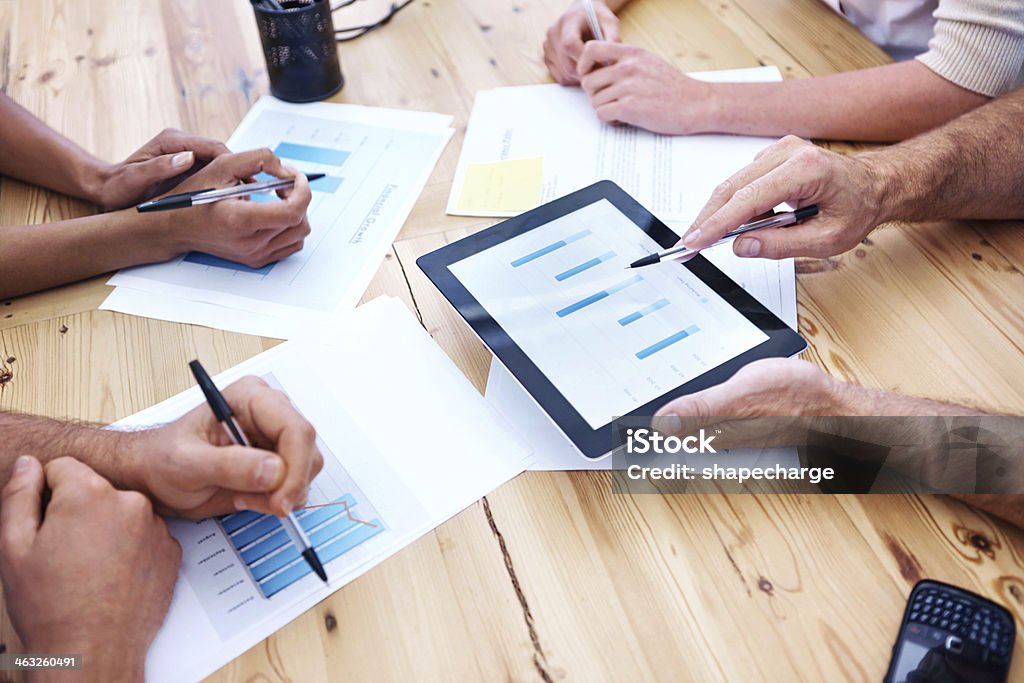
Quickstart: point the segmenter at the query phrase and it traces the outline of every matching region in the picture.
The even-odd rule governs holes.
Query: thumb
[[[830,257],[834,252],[825,238],[825,232],[812,222],[798,227],[763,229],[755,232],[756,234],[742,236],[736,239],[733,244],[734,253],[741,257],[757,257],[771,259],[780,259],[798,256],[815,257]]]
[[[236,492],[268,492],[274,490],[284,480],[286,467],[283,459],[273,452],[242,446],[226,446],[222,447],[207,445],[199,448],[191,460],[190,472],[193,485],[198,488],[215,487]]]
[[[42,495],[45,479],[42,466],[34,457],[23,455],[16,460],[11,477],[2,492],[2,502],[0,502],[0,539],[6,549],[27,549],[32,543],[41,523],[41,514]]]

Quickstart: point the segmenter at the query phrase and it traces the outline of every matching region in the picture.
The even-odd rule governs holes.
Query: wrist
[[[867,179],[864,197],[867,201],[863,203],[865,208],[874,212],[872,227],[888,222],[906,218],[910,213],[908,205],[912,200],[907,191],[908,186],[906,172],[901,172],[900,166],[892,160],[892,155],[879,151],[871,151],[852,155],[848,158],[860,166],[861,172]]]
[[[103,190],[113,171],[113,166],[91,156],[87,156],[81,161],[75,176],[75,195],[101,207],[104,205],[103,196]]]
[[[129,208],[109,214],[113,220],[121,222],[123,244],[129,245],[133,253],[132,261],[137,264],[164,262],[190,249],[190,245],[180,237],[181,231],[176,229],[173,220],[174,211],[164,212],[140,213],[133,208]]]

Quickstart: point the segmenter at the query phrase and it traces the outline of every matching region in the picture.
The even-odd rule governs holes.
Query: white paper
[[[288,339],[314,320],[355,306],[412,208],[453,131],[450,116],[327,103],[293,105],[264,96],[253,107],[227,143],[235,151],[269,146],[288,164],[303,172],[325,172],[328,177],[312,182],[313,196],[308,212],[312,232],[299,253],[262,269],[252,269],[194,252],[177,257],[170,262],[127,269],[116,274],[108,283],[158,295],[160,299],[126,294],[109,298],[101,308],[164,319],[221,327],[221,318],[230,330]],[[274,195],[253,195],[253,201],[276,201]],[[232,315],[217,315],[218,308],[237,311]]]
[[[659,250],[661,246],[605,198],[448,266],[450,271],[594,430],[607,423],[610,416],[628,414],[646,403],[767,341],[769,337],[684,266],[675,262],[643,269],[628,269],[629,263]]]
[[[453,215],[466,215],[457,208],[467,167],[471,163],[490,163],[504,160],[543,157],[543,181],[540,202],[544,203],[606,178],[614,181],[663,221],[692,222],[716,185],[752,161],[756,154],[775,140],[771,138],[724,135],[663,136],[629,126],[612,126],[598,121],[586,93],[578,88],[551,84],[498,88],[477,93],[446,211]],[[777,67],[758,68],[690,74],[696,78],[711,81],[757,82],[782,80]],[[471,215],[510,216],[508,212],[475,213]]]
[[[273,633],[298,615],[520,472],[531,454],[503,419],[490,408],[398,300],[377,300],[344,317],[335,329],[325,329],[320,341],[289,341],[216,377],[222,388],[245,375],[258,375],[285,391],[299,410],[316,426],[326,466],[312,486],[308,504],[341,503],[304,511],[300,517],[324,561],[331,583],[326,586],[310,573],[296,580],[292,575],[305,570],[301,560],[268,571],[291,544],[275,546],[273,520],[231,516],[201,521],[171,520],[168,525],[183,547],[183,565],[169,613],[147,656],[146,679],[157,683],[201,679]],[[195,388],[118,423],[119,428],[168,422],[203,401]]]

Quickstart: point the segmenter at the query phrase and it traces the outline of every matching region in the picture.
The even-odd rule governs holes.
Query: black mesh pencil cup
[[[344,83],[339,60],[329,0],[251,0],[266,61],[271,93],[277,98],[292,102],[309,102],[324,99],[338,92]]]

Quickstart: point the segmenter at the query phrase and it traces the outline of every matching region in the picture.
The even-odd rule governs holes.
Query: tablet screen
[[[602,199],[449,265],[449,269],[594,430],[604,426],[615,416],[622,416],[765,342],[769,337],[684,266],[674,262],[627,270],[628,263],[663,248],[608,200]]]

